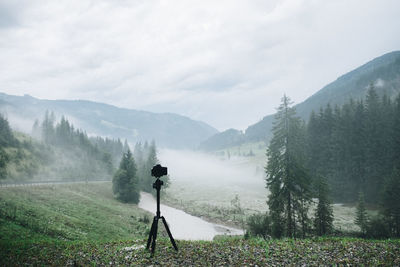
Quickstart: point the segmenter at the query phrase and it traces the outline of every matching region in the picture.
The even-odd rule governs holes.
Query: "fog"
[[[225,160],[213,155],[201,152],[161,149],[159,152],[159,157],[162,164],[168,167],[168,172],[171,178],[171,182],[191,182],[195,184],[204,185],[221,186],[228,185],[240,187],[265,187],[265,183],[263,177],[262,172],[257,173],[257,165],[251,162],[246,158],[234,157]]]
[[[32,130],[32,127],[34,123],[34,120],[27,118],[22,117],[10,112],[8,112],[5,110],[1,110],[0,113],[2,113],[7,119],[9,123],[11,128],[16,131],[22,132],[27,134],[31,134]]]

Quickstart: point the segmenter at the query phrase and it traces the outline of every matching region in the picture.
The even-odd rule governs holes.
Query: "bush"
[[[267,214],[255,214],[250,216],[247,220],[247,224],[248,230],[247,229],[246,235],[263,237],[265,239],[270,238],[272,232],[271,223],[271,219],[269,215]]]
[[[380,239],[384,239],[390,237],[390,233],[389,228],[387,224],[382,217],[377,216],[372,218],[369,222],[367,226],[366,232],[366,236],[367,238]]]

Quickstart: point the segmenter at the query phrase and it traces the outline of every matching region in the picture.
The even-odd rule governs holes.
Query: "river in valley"
[[[164,216],[170,228],[172,234],[175,239],[186,240],[212,240],[217,235],[243,235],[243,230],[212,223],[206,221],[198,217],[193,216],[183,211],[161,204],[160,208],[161,216]],[[156,210],[156,200],[151,194],[142,192],[139,207],[145,210],[155,214]],[[159,227],[163,227],[161,219],[159,222]]]

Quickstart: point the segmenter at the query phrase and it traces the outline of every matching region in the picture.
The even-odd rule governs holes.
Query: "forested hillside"
[[[128,149],[127,144],[123,145],[119,139],[115,140],[106,138],[96,137],[90,137],[83,131],[75,128],[68,120],[63,117],[57,123],[53,113],[47,112],[42,122],[36,121],[32,130],[33,138],[27,135],[12,131],[7,120],[4,116],[0,116],[2,134],[0,147],[1,159],[1,168],[2,178],[9,182],[38,180],[41,181],[49,180],[53,181],[60,180],[110,180],[117,164],[124,150]]]
[[[262,225],[262,231],[253,230],[264,236],[297,238],[309,235],[325,235],[333,232],[333,213],[331,198],[340,203],[347,202],[357,203],[354,223],[360,227],[360,235],[375,238],[400,237],[400,231],[400,174],[399,170],[400,164],[400,93],[393,103],[386,95],[380,98],[371,84],[365,100],[356,101],[352,100],[342,106],[331,108],[329,104],[318,113],[312,112],[308,124],[299,117],[289,98],[285,95],[278,109],[273,126],[273,136],[267,147],[266,184],[269,191],[268,200],[269,211],[260,222],[252,225]],[[372,206],[378,211],[378,215],[368,216],[366,203]],[[313,218],[310,218],[310,206],[317,203]]]
[[[303,120],[308,120],[311,112],[330,103],[331,107],[338,105],[340,106],[344,104],[351,98],[355,100],[361,100],[366,96],[369,85],[374,84],[377,94],[381,97],[385,95],[393,100],[400,91],[400,51],[394,51],[377,58],[346,74],[340,77],[335,81],[327,85],[303,102],[295,105],[298,114]],[[236,136],[233,143],[221,142],[216,142],[220,137],[227,133],[218,133],[202,143],[202,149],[209,150],[215,150],[237,145],[237,140],[241,140],[241,143],[263,141],[267,143],[271,136],[272,123],[274,119],[274,115],[267,115],[262,120],[255,124],[251,125],[242,133]]]
[[[374,87],[370,87],[365,100],[355,100],[351,99],[346,103],[340,106],[337,105],[333,107],[329,104],[319,110],[311,113],[307,126],[306,133],[308,161],[307,166],[313,176],[321,175],[327,177],[332,189],[332,195],[336,201],[357,201],[359,191],[364,192],[366,203],[378,203],[384,190],[388,189],[390,178],[400,167],[400,94],[393,100],[386,94],[380,97]]]

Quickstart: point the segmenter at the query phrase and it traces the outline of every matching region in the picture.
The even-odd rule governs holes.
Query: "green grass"
[[[145,236],[149,227],[148,223],[142,223],[144,217],[152,218],[150,214],[138,208],[137,205],[121,203],[113,199],[110,181],[103,183],[83,183],[67,185],[25,186],[0,188],[0,244],[5,244],[44,241],[65,240],[111,240],[127,238],[136,238]]]
[[[139,266],[159,265],[168,266],[281,266],[285,265],[294,266],[346,266],[350,265],[373,266],[398,266],[400,262],[400,240],[378,241],[370,241],[358,239],[336,238],[329,238],[297,240],[288,239],[280,240],[272,240],[231,238],[212,241],[177,241],[179,252],[174,251],[168,239],[162,238],[158,240],[155,254],[152,258],[150,253],[144,249],[145,239],[140,239],[128,241],[105,241],[68,242],[64,241],[48,242],[41,242],[36,244],[22,246],[12,250],[2,250],[3,255],[0,259],[0,264],[4,266],[37,265],[54,265],[61,266],[70,265],[81,266],[126,265]]]
[[[194,182],[173,181],[162,196],[163,202],[179,209],[181,209],[195,216],[204,217],[211,221],[243,227],[243,223],[250,214],[264,212],[268,209],[266,203],[267,197],[265,188],[251,188],[245,187],[239,188],[233,185],[227,185],[223,187],[210,185],[198,184]],[[236,209],[231,202],[237,194],[239,196],[241,211]]]
[[[0,188],[0,266],[44,265],[63,266],[67,265],[86,266],[121,265],[145,266],[154,265],[179,266],[255,266],[305,265],[309,266],[326,265],[368,265],[396,266],[400,264],[400,240],[379,241],[345,238],[325,238],[297,240],[287,239],[280,240],[244,239],[240,237],[228,238],[218,238],[212,242],[204,241],[176,241],[180,251],[175,252],[170,243],[162,233],[157,242],[156,252],[153,258],[144,248],[150,224],[142,222],[144,217],[151,215],[132,204],[122,204],[113,199],[111,191],[111,183],[83,183],[79,184]]]

